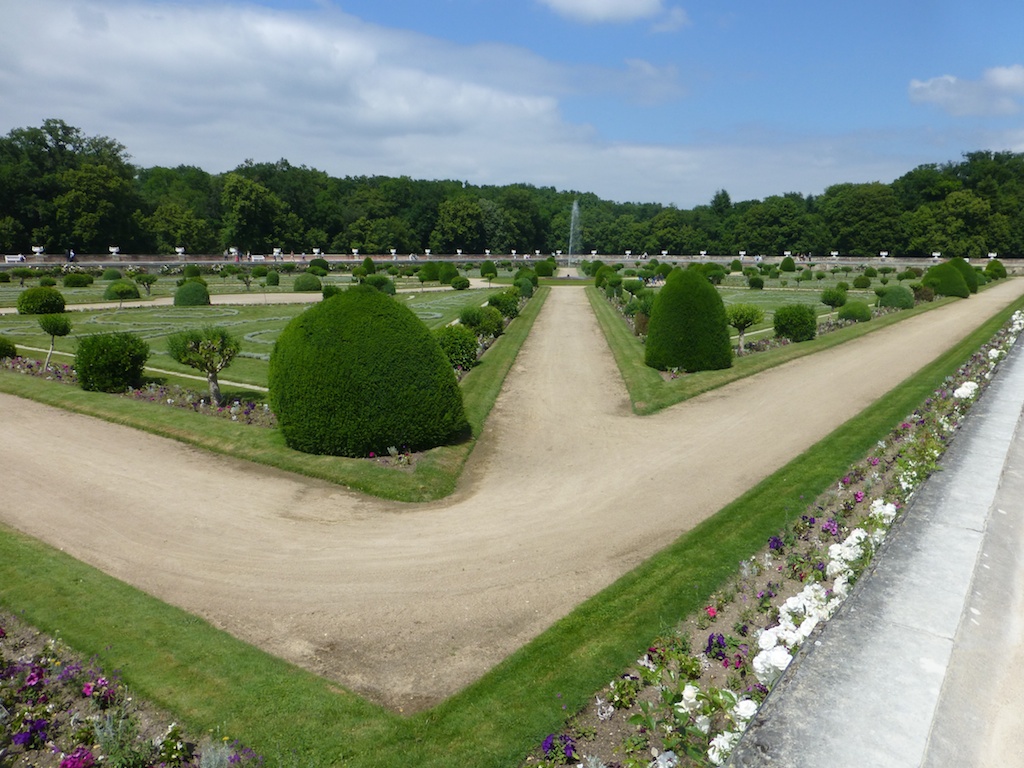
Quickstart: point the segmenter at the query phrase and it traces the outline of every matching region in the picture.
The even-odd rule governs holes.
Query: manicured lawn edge
[[[695,610],[755,551],[856,462],[963,363],[1024,303],[1020,301],[990,318],[966,338],[767,479],[566,616],[468,688],[432,710],[403,719],[231,638],[207,624],[12,530],[0,526],[0,603],[44,631],[57,632],[73,647],[120,669],[132,690],[164,707],[200,732],[216,727],[269,756],[271,764],[374,766],[515,766],[545,735],[560,728],[565,715],[592,703],[593,693],[631,664],[655,636]]]
[[[462,381],[465,411],[472,430],[472,438],[455,445],[433,449],[420,457],[413,471],[384,467],[371,461],[305,454],[289,449],[278,431],[251,427],[189,412],[92,392],[28,376],[13,374],[0,375],[0,391],[173,439],[217,453],[342,485],[368,494],[398,501],[419,502],[442,498],[452,492],[506,377],[550,290],[542,287],[487,352],[479,364]]]
[[[942,299],[907,310],[893,313],[835,331],[806,342],[736,358],[732,367],[728,369],[681,375],[673,380],[664,380],[659,372],[645,365],[643,344],[628,328],[619,314],[596,288],[587,286],[587,294],[596,317],[618,366],[630,396],[634,412],[640,415],[648,415],[702,393],[804,356],[825,350],[922,313],[947,304],[958,299]]]

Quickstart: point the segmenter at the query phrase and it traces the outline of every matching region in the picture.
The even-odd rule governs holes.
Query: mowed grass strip
[[[594,693],[629,666],[656,636],[705,605],[710,595],[735,573],[737,563],[755,554],[782,526],[802,513],[807,502],[826,490],[976,351],[1024,302],[1020,301],[987,320],[966,338],[763,482],[579,607],[462,692],[434,709],[404,719],[236,640],[200,621],[27,537],[0,526],[0,603],[46,632],[59,631],[66,643],[88,655],[96,654],[108,668],[119,668],[133,692],[157,703],[199,733],[216,728],[267,755],[269,765],[447,768],[451,766],[513,767],[548,734],[560,728],[566,715],[591,704]]]

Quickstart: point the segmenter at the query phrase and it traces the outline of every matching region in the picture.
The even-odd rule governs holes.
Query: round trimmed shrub
[[[954,257],[948,262],[960,272],[970,293],[977,293],[978,289],[978,284],[977,273],[966,260],[961,257]]]
[[[113,281],[122,279],[123,276],[119,269],[113,268],[107,268],[102,271],[101,280],[108,281]]]
[[[187,280],[176,290],[173,302],[174,306],[205,306],[210,305],[210,296],[207,288],[205,284],[198,280]]]
[[[775,312],[773,322],[775,336],[786,338],[794,342],[800,342],[815,339],[817,328],[817,320],[815,312],[810,306],[801,304],[780,306]]]
[[[309,260],[309,267],[313,267],[318,268],[324,270],[324,274],[330,271],[330,266],[329,262],[325,259],[321,257],[317,257]]]
[[[468,431],[461,392],[450,364],[430,331],[407,307],[370,287],[358,286],[318,303],[289,322],[275,343],[269,366],[269,399],[288,447],[308,453],[361,457],[386,451],[390,446],[417,451],[450,442]]]
[[[119,392],[141,385],[145,364],[149,355],[149,345],[136,335],[131,333],[111,333],[86,336],[78,340],[74,365],[81,388],[88,391]]]
[[[780,261],[778,269],[782,272],[796,272],[796,266],[795,262],[791,256],[786,256]]]
[[[724,304],[718,292],[699,269],[687,269],[672,272],[655,298],[647,328],[647,341],[645,349],[645,364],[659,370],[679,368],[690,372],[728,368],[732,366],[732,351]]]
[[[530,298],[533,296],[534,286],[529,278],[524,277],[514,281],[514,284],[520,295],[525,298]]]
[[[764,286],[764,279],[759,276],[751,276],[748,280],[748,285],[751,290],[763,290]]]
[[[7,358],[13,358],[17,356],[17,352],[15,344],[9,339],[4,336],[0,335],[0,360]]]
[[[444,326],[433,331],[434,336],[452,367],[465,371],[476,365],[477,359],[478,342],[476,333],[471,329],[460,324],[453,324]]]
[[[858,322],[865,322],[871,320],[872,316],[871,310],[866,302],[858,300],[853,300],[845,303],[838,311],[838,318],[842,320],[852,320]]]
[[[551,260],[545,259],[535,263],[534,271],[537,277],[552,277],[554,273],[555,265]]]
[[[438,279],[440,283],[450,285],[452,280],[459,275],[458,268],[453,264],[449,262],[444,262],[439,265]]]
[[[313,274],[306,272],[296,276],[293,285],[294,292],[318,292],[322,290],[322,284],[319,278]]]
[[[52,287],[39,286],[26,289],[19,294],[16,304],[19,314],[27,315],[48,314],[60,313],[65,311],[65,301],[63,296],[59,291]]]
[[[970,297],[970,290],[960,270],[950,262],[945,262],[929,268],[925,274],[922,281],[924,285],[932,289],[936,294],[966,298]]]
[[[534,287],[539,287],[539,273],[533,269],[527,267],[523,267],[518,270],[514,276],[513,282],[515,283],[524,278],[529,279]]]
[[[323,286],[322,293],[322,297],[325,299],[329,298],[341,292],[341,288],[339,286],[331,284],[327,284]]]
[[[519,294],[517,289],[506,290],[491,296],[488,301],[488,305],[497,309],[503,317],[510,319],[517,317],[519,310]]]
[[[72,272],[63,276],[62,281],[64,287],[70,288],[87,287],[93,284],[94,280],[93,276],[86,273]]]
[[[132,281],[121,279],[111,282],[105,289],[103,296],[104,300],[113,301],[122,301],[128,299],[139,299],[140,295],[137,284]]]
[[[984,270],[987,277],[991,280],[998,279],[1002,279],[1007,277],[1007,272],[1003,263],[998,259],[990,259],[987,263]]]
[[[481,315],[479,324],[476,329],[477,333],[482,336],[490,336],[496,338],[502,335],[505,325],[505,318],[497,308],[491,306],[481,307]]]
[[[863,274],[856,276],[853,280],[853,288],[863,290],[869,288],[871,284],[871,278]]]
[[[886,286],[879,295],[877,306],[882,307],[894,307],[900,309],[912,309],[915,304],[915,299],[913,291],[908,287],[900,285],[894,285],[892,286]]]
[[[321,278],[326,277],[327,273],[327,270],[323,268],[318,266],[311,265],[307,267],[306,272],[314,275]]]
[[[10,283],[11,279],[10,273],[6,271],[0,271],[0,283]]]
[[[847,302],[847,291],[838,288],[833,287],[824,289],[820,299],[822,303],[834,309],[844,306]]]
[[[201,273],[201,270],[199,266],[194,264],[191,264],[184,266],[182,274],[186,279],[191,278],[200,277]]]
[[[362,267],[365,271],[367,275],[374,274],[376,273],[376,266],[374,260],[369,256],[365,256],[362,262]]]
[[[871,266],[867,266],[864,270],[863,275],[869,278],[873,278],[878,276],[878,270]]]
[[[280,272],[273,270],[267,272],[266,279],[266,286],[278,286],[280,282]]]
[[[40,286],[49,287],[56,287],[56,280],[52,277],[48,276],[44,276],[40,278],[39,283]]]
[[[371,287],[381,292],[392,296],[396,294],[396,288],[394,283],[386,274],[378,273],[366,275],[362,282],[366,285]]]
[[[465,290],[469,288],[471,283],[469,278],[459,275],[452,279],[451,286],[454,290]]]

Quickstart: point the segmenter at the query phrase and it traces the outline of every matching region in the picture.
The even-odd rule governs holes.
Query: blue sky
[[[818,195],[832,183],[892,180],[920,164],[957,161],[962,153],[981,149],[1024,151],[1024,4],[1016,0],[862,0],[858,3],[745,0],[303,0],[0,0],[0,134],[56,116],[92,135],[120,140],[139,166],[195,164],[211,172],[227,171],[247,159],[309,165],[335,175],[398,175],[486,184],[525,183],[591,192],[612,200],[673,204],[686,208],[707,202],[721,188],[738,201],[794,191]]]

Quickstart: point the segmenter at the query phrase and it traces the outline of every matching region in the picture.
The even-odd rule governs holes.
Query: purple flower
[[[770,536],[768,543],[770,550],[781,550],[783,547],[783,542],[781,538],[777,536]]]
[[[545,756],[549,756],[553,749],[555,737],[555,734],[549,734],[542,743],[542,749],[545,755]]]

